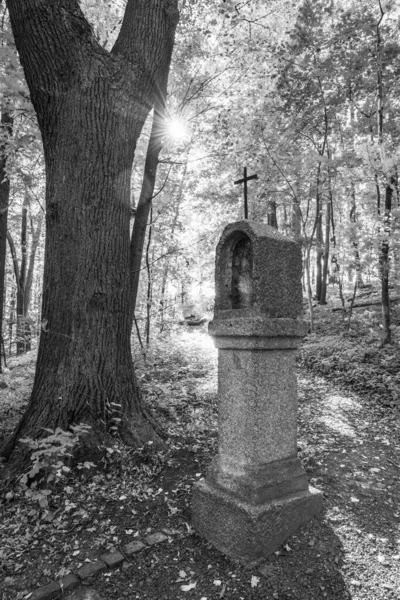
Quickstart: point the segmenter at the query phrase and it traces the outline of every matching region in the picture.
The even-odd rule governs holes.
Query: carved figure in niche
[[[232,263],[232,285],[231,292],[233,309],[238,309],[251,307],[253,303],[253,292],[252,269],[253,258],[252,253],[252,245],[249,239],[241,239],[235,246],[233,250]]]

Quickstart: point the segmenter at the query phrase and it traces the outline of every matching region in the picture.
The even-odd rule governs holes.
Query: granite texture
[[[193,524],[200,534],[222,552],[248,566],[255,564],[279,548],[286,538],[292,534],[313,517],[320,512],[322,505],[322,494],[313,488],[256,506],[239,500],[201,480],[195,486],[193,496]]]
[[[231,310],[229,311],[223,311],[219,318],[212,321],[209,325],[209,334],[214,337],[226,336],[243,337],[278,338],[298,338],[297,344],[299,345],[309,329],[309,325],[308,321],[302,319],[280,318],[275,318],[267,319],[260,315],[246,316],[248,315],[237,315],[238,311]]]
[[[295,368],[295,351],[291,350],[278,351],[238,350],[220,349],[218,367],[219,437],[219,449],[220,463],[224,470],[235,473],[245,465],[253,464],[260,465],[286,458],[296,456],[297,446],[297,382]]]
[[[308,489],[308,481],[299,459],[295,457],[260,465],[244,465],[234,473],[227,471],[220,462],[220,457],[216,455],[207,473],[207,483],[241,500],[254,505],[259,505],[273,499],[278,499],[290,494]]]
[[[268,318],[299,318],[302,313],[302,288],[301,284],[302,266],[301,249],[297,243],[281,234],[269,226],[261,223],[246,220],[230,224],[225,229],[217,246],[215,282],[216,282],[215,319],[219,317],[219,311],[229,310],[239,305],[235,302],[236,288],[241,286],[236,280],[241,276],[235,275],[235,249],[238,244],[243,244],[244,240],[248,241],[251,248],[248,258],[252,264],[243,269],[244,288],[252,287],[245,295],[247,299],[244,303],[248,309],[252,309]]]

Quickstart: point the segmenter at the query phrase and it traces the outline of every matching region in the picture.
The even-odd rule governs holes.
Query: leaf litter
[[[339,389],[323,378],[303,369],[299,370],[299,429],[298,452],[307,472],[310,483],[324,492],[325,506],[323,514],[287,540],[282,547],[251,572],[227,559],[198,536],[190,524],[190,500],[193,483],[203,476],[216,448],[217,415],[216,392],[216,355],[205,336],[190,334],[153,352],[139,373],[148,403],[170,433],[170,450],[160,455],[147,448],[139,455],[115,443],[102,470],[68,477],[67,484],[54,490],[47,511],[8,489],[1,495],[0,566],[2,600],[22,598],[38,586],[78,568],[88,560],[96,560],[101,553],[153,532],[168,528],[175,533],[167,542],[136,555],[132,569],[105,573],[92,583],[104,600],[131,598],[173,600],[183,598],[282,599],[337,598],[363,600],[387,598],[389,593],[400,595],[399,558],[400,554],[399,471],[399,419],[394,407],[388,408],[367,399],[343,386]]]

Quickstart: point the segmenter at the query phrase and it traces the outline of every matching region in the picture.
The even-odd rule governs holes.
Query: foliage
[[[306,342],[301,348],[298,361],[300,366],[305,367],[314,373],[336,382],[348,389],[364,394],[370,401],[396,410],[400,410],[400,363],[398,349],[399,340],[396,334],[396,344],[380,349],[379,307],[372,307],[361,310],[357,308],[357,314],[352,317],[351,329],[347,332],[347,324],[341,320],[340,312],[332,313],[332,307],[316,310],[316,331],[308,336]],[[400,314],[397,308],[392,315],[393,323],[392,328],[394,332],[400,323]]]
[[[90,427],[84,424],[71,426],[71,431],[65,431],[59,427],[54,430],[43,429],[51,435],[39,439],[21,438],[20,442],[27,445],[31,453],[30,458],[32,465],[28,472],[20,476],[19,483],[27,498],[38,502],[42,508],[48,508],[48,502],[47,497],[53,492],[54,488],[65,476],[71,472],[71,467],[64,463],[71,461],[73,449],[79,444],[81,437],[89,433]],[[78,469],[94,467],[93,463],[85,462],[77,465]]]

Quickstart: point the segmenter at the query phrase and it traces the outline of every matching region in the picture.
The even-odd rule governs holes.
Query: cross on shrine
[[[244,205],[245,219],[248,219],[248,203],[247,186],[247,182],[250,180],[254,179],[258,179],[258,175],[256,174],[250,175],[252,176],[247,176],[247,167],[244,167],[244,177],[234,182],[234,184],[239,184],[244,183]]]

